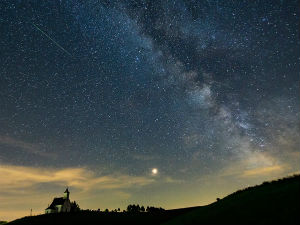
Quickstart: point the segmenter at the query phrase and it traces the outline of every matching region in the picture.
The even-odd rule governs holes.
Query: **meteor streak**
[[[36,25],[33,23],[32,23],[34,27],[49,39],[58,47],[70,56],[73,57],[71,53],[70,53],[59,44],[53,39],[42,30]]]

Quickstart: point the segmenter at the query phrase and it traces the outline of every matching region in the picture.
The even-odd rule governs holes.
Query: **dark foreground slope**
[[[261,185],[238,191],[230,195],[219,201],[204,207],[195,209],[187,213],[172,219],[166,223],[166,225],[185,224],[300,224],[300,176],[298,175],[293,177],[281,179],[277,181],[270,182],[266,182]]]
[[[139,213],[135,214],[129,213],[121,213],[87,212],[85,211],[76,213],[56,214],[52,214],[29,217],[22,218],[9,223],[12,225],[51,225],[60,224],[69,225],[84,224],[89,225],[100,224],[105,224],[109,225],[116,224],[152,224],[163,224],[167,225],[176,224],[264,224],[300,224],[300,176],[298,175],[293,177],[287,178],[238,191],[230,195],[219,201],[206,206],[181,209],[172,210],[168,210],[162,213]]]

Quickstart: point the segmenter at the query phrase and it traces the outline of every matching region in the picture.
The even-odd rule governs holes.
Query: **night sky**
[[[8,220],[29,214],[32,207],[34,214],[42,213],[55,196],[61,196],[65,188],[69,186],[71,200],[76,200],[82,208],[101,209],[125,208],[129,203],[175,208],[207,204],[240,188],[299,172],[300,168],[300,85],[300,40],[299,36],[300,2],[293,0],[241,0],[237,1],[157,0],[132,1],[86,0],[42,0],[1,0],[0,8],[0,220]]]

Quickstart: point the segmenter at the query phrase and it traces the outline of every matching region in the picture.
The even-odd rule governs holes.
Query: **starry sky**
[[[300,111],[299,106],[300,52],[299,23],[300,2],[296,0],[243,0],[239,1],[195,0],[136,0],[120,1],[98,0],[34,0],[1,0],[0,6],[0,220],[9,220],[29,214],[32,207],[34,214],[42,213],[54,196],[61,196],[66,186],[70,188],[70,198],[77,201],[82,208],[103,209],[125,208],[130,203],[161,206],[167,209],[207,204],[238,189],[267,180],[289,175],[300,171]]]

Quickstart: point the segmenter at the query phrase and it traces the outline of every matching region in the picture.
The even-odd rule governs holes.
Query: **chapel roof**
[[[60,197],[58,198],[54,198],[53,201],[49,207],[45,209],[56,209],[55,206],[58,205],[63,205],[66,200],[67,199],[62,198],[64,197]]]
[[[49,206],[45,209],[48,210],[46,209],[51,209],[55,210],[56,208],[52,205]]]

